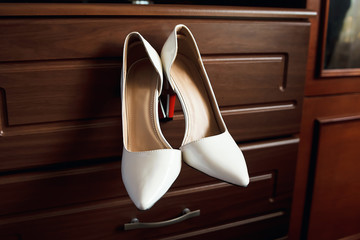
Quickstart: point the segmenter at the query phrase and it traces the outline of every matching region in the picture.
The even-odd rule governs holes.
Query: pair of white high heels
[[[180,172],[182,159],[189,165],[211,176],[236,185],[247,186],[249,182],[249,178],[246,163],[241,151],[229,133],[223,120],[193,35],[185,25],[177,25],[164,44],[160,57],[150,44],[137,32],[130,33],[125,40],[123,54],[123,63],[121,88],[122,94],[122,108],[123,140],[124,146],[122,160],[122,178],[128,194],[138,209],[145,210],[151,208],[167,191],[176,179]],[[172,88],[177,95],[182,106],[185,118],[185,134],[180,150],[173,149],[162,134],[158,118],[158,98],[162,90],[163,78],[163,70]]]

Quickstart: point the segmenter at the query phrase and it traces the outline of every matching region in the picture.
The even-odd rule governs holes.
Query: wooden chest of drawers
[[[272,239],[286,236],[291,202],[299,132],[309,31],[308,19],[313,13],[304,11],[209,7],[143,6],[92,4],[1,4],[0,9],[0,132],[0,239],[218,239]],[[138,31],[159,51],[172,28],[179,23],[186,24],[195,35],[223,115],[230,132],[245,154],[252,181],[247,188],[236,187],[209,177],[184,164],[180,175],[170,190],[154,207],[147,211],[138,211],[128,197],[121,181],[120,167],[122,144],[121,133],[119,81],[120,77],[122,46],[125,36],[132,31]],[[201,211],[199,216],[169,226],[150,229],[124,230],[124,225],[136,217],[142,222],[164,221],[178,217],[185,208]],[[175,148],[182,141],[184,124],[181,110],[178,103],[173,121],[161,124],[164,134]]]

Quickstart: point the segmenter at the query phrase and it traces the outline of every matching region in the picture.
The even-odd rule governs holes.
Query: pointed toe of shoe
[[[247,186],[249,183],[249,178],[246,163],[243,154],[229,133],[226,130],[224,133],[199,140],[185,145],[181,148],[184,161],[189,165],[211,176],[236,185],[243,186]]]
[[[140,196],[133,196],[131,197],[136,207],[140,210],[147,210],[151,208],[160,198],[162,196],[154,198],[152,196],[148,196],[145,194],[140,194]]]
[[[176,179],[180,172],[181,166],[181,153],[179,150],[169,149],[141,152],[129,152],[123,149],[122,167],[121,169],[123,182],[130,197],[138,209],[142,210],[146,210],[152,207],[168,190]]]
[[[233,183],[233,184],[245,187],[248,186],[248,185],[250,181],[247,171],[245,172],[247,173],[240,173],[240,175],[237,171],[232,178],[233,180],[229,183]]]

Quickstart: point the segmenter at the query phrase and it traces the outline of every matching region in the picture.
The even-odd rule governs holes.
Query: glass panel
[[[327,34],[326,39],[326,47],[324,63],[324,69],[360,68],[360,0],[330,0]]]

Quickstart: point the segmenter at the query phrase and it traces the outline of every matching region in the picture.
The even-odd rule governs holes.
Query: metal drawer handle
[[[182,211],[182,215],[176,218],[169,220],[158,222],[148,223],[144,223],[140,222],[137,218],[133,218],[130,223],[128,223],[124,224],[124,230],[130,230],[144,228],[155,228],[162,227],[170,225],[181,222],[188,219],[195,217],[200,216],[200,210],[190,211],[190,209],[186,208]]]

